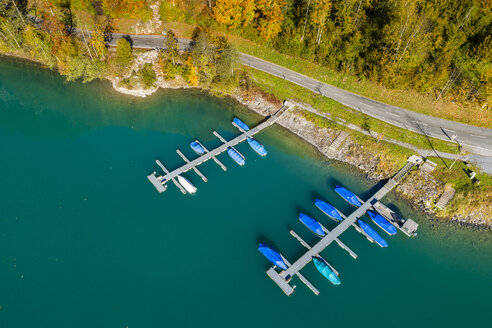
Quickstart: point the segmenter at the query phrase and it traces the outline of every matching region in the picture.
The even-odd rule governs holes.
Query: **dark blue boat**
[[[398,232],[397,231],[396,227],[394,226],[386,219],[379,214],[371,211],[367,211],[367,212],[369,216],[376,225],[377,225],[383,230],[390,235],[394,235]]]
[[[233,123],[243,130],[245,131],[249,131],[249,127],[243,122],[237,118],[234,118],[233,121]]]
[[[201,144],[195,141],[190,144],[190,146],[197,154],[201,155],[205,154],[205,151]]]
[[[369,236],[373,238],[376,243],[380,246],[384,248],[384,247],[388,247],[388,245],[386,241],[369,225],[365,222],[359,219],[358,221],[359,225]]]
[[[232,148],[228,148],[227,151],[230,157],[237,163],[242,166],[245,164],[245,160],[243,156],[242,156],[236,151]]]
[[[320,223],[307,215],[303,213],[299,213],[299,220],[314,233],[319,236],[322,237],[326,235],[326,233],[324,232]]]
[[[247,139],[248,143],[252,149],[258,153],[259,155],[263,157],[267,155],[267,152],[263,145],[261,144],[255,139],[251,137],[248,137]]]
[[[262,243],[261,243],[258,248],[259,251],[269,260],[276,266],[284,270],[287,270],[287,267],[285,263],[280,254],[271,247],[266,244]]]
[[[347,189],[343,187],[337,186],[336,187],[334,190],[336,192],[343,198],[352,205],[359,207],[362,205],[360,201],[358,200],[357,196]]]
[[[317,199],[315,201],[315,205],[328,216],[334,220],[339,222],[343,220],[342,216],[336,208],[330,204],[324,201]]]

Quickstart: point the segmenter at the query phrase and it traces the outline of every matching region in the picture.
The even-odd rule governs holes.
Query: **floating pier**
[[[185,194],[186,192],[182,186],[176,181],[176,177],[192,169],[206,182],[206,177],[196,168],[201,164],[211,159],[213,159],[225,172],[227,169],[224,164],[217,159],[216,156],[224,152],[229,148],[233,148],[237,153],[237,150],[233,147],[242,142],[275,123],[280,118],[282,114],[291,109],[294,105],[288,101],[284,101],[283,106],[275,113],[264,120],[264,121],[248,131],[240,130],[242,134],[229,141],[226,140],[215,131],[214,130],[214,135],[218,137],[224,144],[210,151],[205,148],[200,142],[206,153],[191,161],[178,149],[177,152],[182,157],[186,164],[172,171],[168,171],[160,161],[156,159],[156,162],[165,174],[160,175],[155,171],[146,177],[152,183],[159,193],[166,191],[167,187],[167,182],[171,181]],[[196,142],[200,143],[197,139]]]
[[[317,256],[329,245],[336,240],[343,249],[350,250],[346,245],[337,241],[339,236],[351,226],[358,228],[364,232],[354,223],[376,204],[382,204],[378,201],[383,198],[387,193],[393,189],[414,166],[422,162],[421,158],[416,156],[411,156],[403,168],[399,171],[381,188],[376,192],[366,201],[361,201],[362,205],[353,212],[337,225],[334,229],[330,231],[325,228],[324,229],[327,234],[317,243],[311,247],[300,237],[293,231],[289,232],[305,247],[308,248],[307,252],[292,264],[289,264],[287,270],[277,272],[274,267],[267,270],[267,274],[282,290],[286,295],[290,296],[295,290],[289,283],[292,277],[299,274],[299,271],[303,269],[313,258]],[[376,208],[381,208],[381,205],[376,205]],[[312,283],[307,286],[311,289]],[[351,251],[348,252],[355,254]],[[335,273],[337,272],[332,268]]]

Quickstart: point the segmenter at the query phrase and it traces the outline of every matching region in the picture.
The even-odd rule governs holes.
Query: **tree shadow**
[[[425,138],[428,145],[432,150],[430,154],[425,157],[428,157],[433,153],[439,158],[446,168],[449,168],[446,162],[439,154],[437,150],[434,146],[433,144],[430,136],[421,123],[413,121],[411,117],[407,115],[407,119],[418,131],[418,133],[422,134]]]
[[[122,38],[129,42],[130,45],[133,49],[133,41],[130,35],[126,35],[122,36]]]

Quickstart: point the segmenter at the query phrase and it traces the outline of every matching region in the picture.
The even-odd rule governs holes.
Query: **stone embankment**
[[[294,109],[281,117],[278,123],[315,147],[327,158],[350,164],[364,172],[368,179],[379,180],[389,178],[394,172],[390,170],[381,169],[384,164],[378,156],[353,140],[349,135],[334,152],[330,149],[330,145],[340,132],[339,130],[319,127],[303,117],[300,110]],[[435,203],[444,191],[444,184],[429,174],[419,170],[410,173],[395,190],[409,200],[417,208],[427,213],[433,214],[435,210]],[[132,89],[128,89],[120,85],[120,79],[110,79],[115,89],[122,93],[139,97],[145,97],[154,93],[160,88],[189,88],[185,81],[179,80],[168,82],[158,72],[156,85],[151,88],[145,89],[143,85],[137,85]],[[261,115],[266,116],[271,114],[278,110],[279,105],[260,96],[253,97],[253,99],[245,99],[241,94],[233,94],[233,98],[250,109]],[[469,225],[492,228],[490,220],[479,211],[465,216],[457,215],[450,219],[464,225]],[[158,51],[148,51],[138,54],[128,76],[142,68],[145,63],[156,63]]]

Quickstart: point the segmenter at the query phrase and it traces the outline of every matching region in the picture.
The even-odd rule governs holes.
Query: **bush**
[[[153,65],[149,63],[145,63],[143,67],[138,73],[138,75],[145,87],[145,88],[149,88],[153,86],[157,80],[155,70],[154,72]]]

